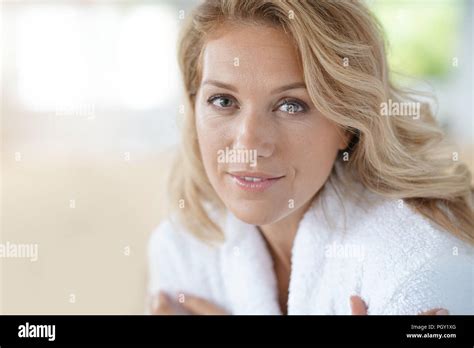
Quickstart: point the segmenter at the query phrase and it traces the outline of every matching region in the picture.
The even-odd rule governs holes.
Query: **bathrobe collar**
[[[226,239],[222,251],[222,270],[227,294],[229,294],[228,302],[233,314],[282,314],[279,306],[277,282],[272,259],[263,237],[256,226],[245,223],[235,217],[232,213],[228,212],[225,231]],[[319,195],[315,198],[299,224],[292,249],[290,279],[287,314],[297,314],[314,313],[315,309],[310,305],[315,302],[312,298],[321,285],[318,281],[324,260],[325,248],[332,233],[339,229],[343,228],[344,222],[340,217],[340,213],[337,209],[338,197],[331,185],[326,184]]]

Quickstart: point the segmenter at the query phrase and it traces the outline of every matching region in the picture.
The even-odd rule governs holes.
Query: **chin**
[[[274,203],[270,202],[258,201],[248,201],[242,200],[242,201],[231,203],[227,206],[230,211],[240,220],[248,224],[261,226],[270,224],[275,222],[279,220],[280,216],[284,214],[279,214],[279,210]]]

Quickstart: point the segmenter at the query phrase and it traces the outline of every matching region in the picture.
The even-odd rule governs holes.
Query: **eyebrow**
[[[305,88],[306,90],[306,84],[303,82],[296,82],[290,84],[279,87],[271,91],[271,94],[281,93],[282,92],[293,89]],[[237,93],[238,89],[234,86],[230,84],[222,82],[215,80],[209,79],[204,81],[202,84],[205,85],[212,85],[232,91]]]

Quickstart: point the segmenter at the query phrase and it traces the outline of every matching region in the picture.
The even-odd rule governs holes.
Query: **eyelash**
[[[207,100],[207,102],[208,104],[217,108],[222,109],[228,109],[224,107],[220,107],[213,104],[214,101],[220,98],[226,98],[230,100],[235,103],[236,102],[234,98],[232,96],[224,94],[220,94],[212,96]]]
[[[282,106],[286,104],[295,104],[299,106],[303,110],[292,112],[294,113],[287,112],[285,113],[292,114],[299,114],[306,113],[309,109],[309,108],[306,103],[300,100],[293,98],[284,98],[274,111],[279,109]],[[225,109],[229,109],[226,107],[220,107],[213,104],[214,102],[220,98],[226,98],[233,102],[234,103],[236,103],[236,99],[231,96],[226,94],[220,94],[212,96],[207,100],[207,104],[215,107],[222,110]]]
[[[309,108],[305,102],[304,104],[304,102],[294,98],[284,98],[282,102],[279,104],[277,108],[279,108],[282,106],[286,104],[295,104],[301,107],[302,111],[296,111],[292,113],[288,112],[286,113],[293,114],[297,114],[306,113],[309,109]]]

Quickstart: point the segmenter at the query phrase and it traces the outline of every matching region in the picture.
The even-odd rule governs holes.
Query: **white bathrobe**
[[[474,314],[474,253],[472,248],[412,210],[401,200],[382,199],[359,186],[354,195],[340,196],[331,184],[326,184],[300,222],[292,249],[290,284],[287,310],[289,314],[316,314],[331,315],[350,314],[349,296],[358,295],[368,304],[368,314],[413,314],[439,307],[448,309],[451,314]],[[226,238],[223,244],[215,248],[207,246],[170,219],[162,223],[153,233],[149,242],[149,295],[162,290],[177,300],[179,293],[187,293],[204,298],[233,314],[281,314],[278,299],[277,285],[271,257],[262,235],[255,226],[244,223],[228,212],[223,228]]]

